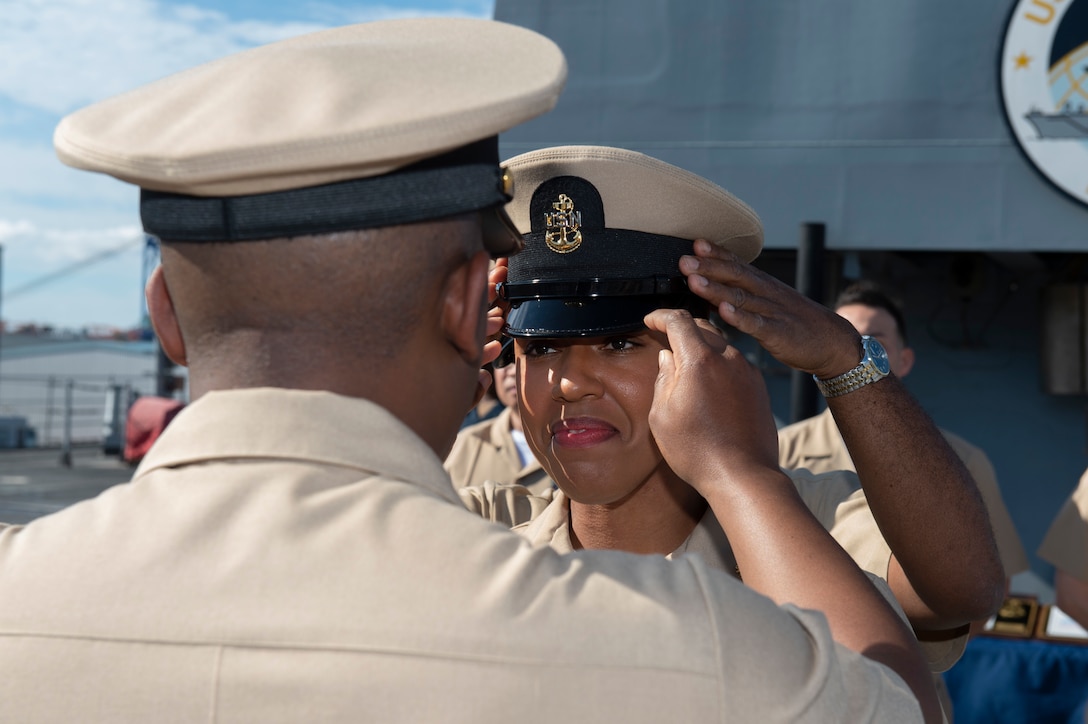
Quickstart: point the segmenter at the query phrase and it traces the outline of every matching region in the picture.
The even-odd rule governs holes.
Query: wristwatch
[[[890,365],[886,350],[878,340],[868,335],[863,335],[861,339],[862,343],[862,358],[858,366],[847,372],[827,380],[822,380],[813,375],[817,386],[826,399],[843,395],[884,378],[890,373]]]

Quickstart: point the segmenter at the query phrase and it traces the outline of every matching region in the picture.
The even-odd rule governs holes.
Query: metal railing
[[[72,444],[100,444],[108,454],[120,453],[124,443],[124,422],[129,406],[140,395],[155,394],[156,382],[153,374],[131,376],[103,375],[0,375],[0,447],[60,447],[62,463],[69,460]]]

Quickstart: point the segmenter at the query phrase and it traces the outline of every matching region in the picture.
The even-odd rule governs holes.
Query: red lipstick
[[[555,445],[566,448],[582,448],[591,447],[605,442],[618,434],[617,428],[600,419],[589,417],[577,417],[561,420],[553,424],[551,430]]]

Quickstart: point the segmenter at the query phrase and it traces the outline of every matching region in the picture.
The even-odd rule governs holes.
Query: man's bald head
[[[262,384],[297,387],[299,378],[320,367],[350,367],[362,375],[372,375],[395,363],[417,334],[436,334],[437,307],[447,274],[482,250],[479,222],[475,213],[449,219],[392,227],[246,243],[163,243],[163,272],[185,348],[186,361],[196,378],[244,377],[231,381],[230,386]]]

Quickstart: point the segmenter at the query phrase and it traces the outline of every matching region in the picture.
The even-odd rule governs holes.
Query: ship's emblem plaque
[[[1088,204],[1088,0],[1017,0],[1007,25],[1001,57],[1000,84],[1006,117],[1021,149],[1038,171],[1054,185],[1081,203]]]

